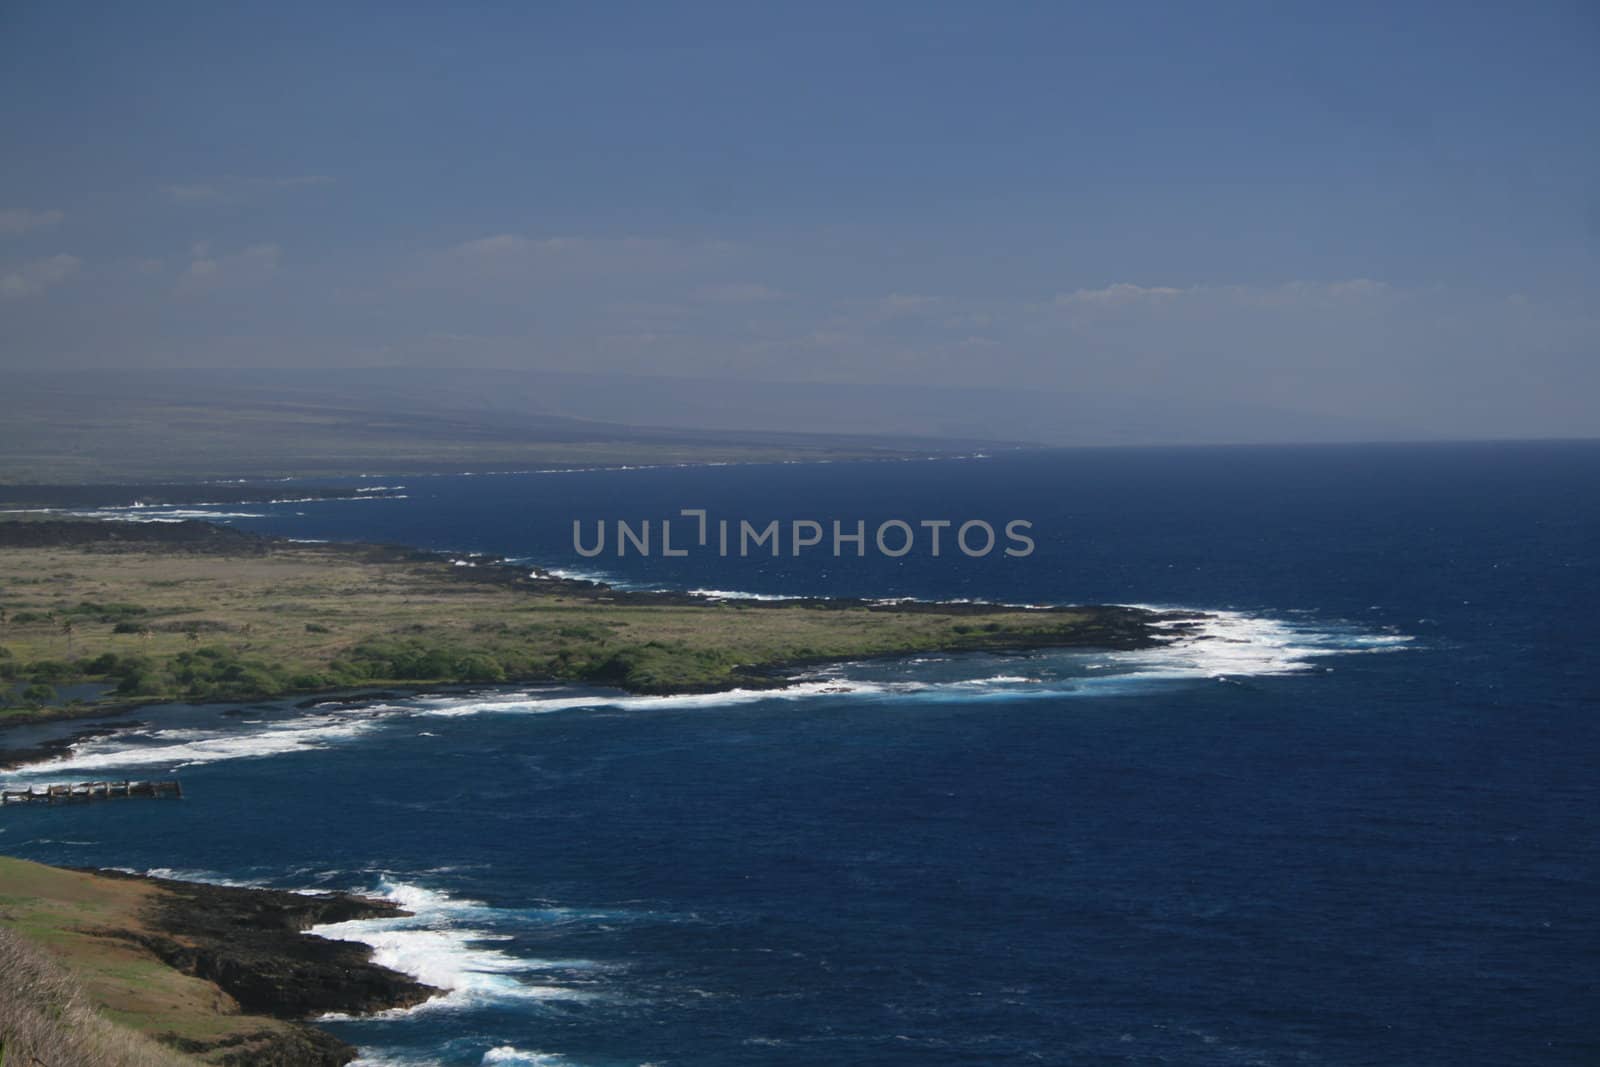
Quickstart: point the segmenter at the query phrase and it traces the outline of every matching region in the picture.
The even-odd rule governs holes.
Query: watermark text
[[[1031,521],[1018,518],[995,524],[983,519],[890,519],[871,525],[865,520],[770,519],[765,521],[711,517],[705,508],[683,508],[675,518],[628,520],[572,520],[572,547],[579,556],[591,559],[605,554],[674,557],[684,557],[694,553],[727,557],[829,555],[833,557],[877,555],[892,559],[917,554],[938,558],[944,555],[984,558],[998,552],[1015,559],[1032,555],[1035,549]]]

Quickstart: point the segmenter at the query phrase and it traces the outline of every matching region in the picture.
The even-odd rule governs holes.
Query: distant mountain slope
[[[477,380],[473,388],[460,387],[454,374],[398,375],[375,371],[261,374],[199,371],[81,375],[27,374],[16,376],[0,396],[0,482],[70,482],[389,473],[590,465],[896,457],[991,447],[994,442],[920,435],[820,432],[788,427],[767,428],[758,413],[745,427],[700,429],[675,423],[669,403],[651,404],[632,394],[626,400],[642,422],[657,414],[665,425],[632,425],[607,417],[599,396],[587,396],[589,417],[573,417],[550,410],[566,401],[535,383]]]
[[[0,480],[73,481],[522,468],[531,466],[833,458],[918,454],[1015,446],[1150,445],[1398,440],[1422,437],[1406,428],[1248,406],[1155,407],[1130,397],[1091,396],[1009,388],[959,389],[931,386],[747,382],[509,370],[384,368],[380,369],[133,371],[16,374],[0,397]]]

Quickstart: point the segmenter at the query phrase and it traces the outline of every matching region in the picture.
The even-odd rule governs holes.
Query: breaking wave
[[[203,507],[157,507],[141,505],[68,512],[73,516],[81,518],[108,519],[148,523],[175,523],[193,520],[212,520],[266,517],[264,513],[214,510]]]
[[[969,653],[841,663],[818,669],[785,686],[671,695],[642,695],[576,686],[427,695],[370,704],[328,703],[277,717],[242,719],[204,727],[132,729],[82,740],[60,756],[10,773],[6,780],[26,782],[96,774],[117,768],[156,767],[174,770],[223,761],[303,754],[350,744],[398,720],[463,718],[483,714],[548,714],[578,711],[640,711],[718,708],[772,701],[845,700],[888,701],[1001,701],[1104,694],[1151,685],[1298,674],[1320,669],[1329,657],[1402,651],[1413,644],[1411,635],[1350,625],[1281,619],[1243,612],[1220,611],[1161,623],[1173,638],[1161,647],[1132,651],[1050,650],[1008,655]]]
[[[477,901],[457,899],[449,894],[384,876],[373,895],[393,902],[412,914],[389,918],[351,920],[312,927],[308,932],[329,939],[361,943],[373,948],[373,961],[443,991],[416,1007],[386,1011],[385,1016],[471,1008],[493,1003],[592,999],[599,994],[594,987],[602,966],[588,960],[552,960],[522,957],[506,949],[513,936],[503,930],[523,929],[545,917],[543,913],[522,909],[497,909]],[[324,1018],[349,1018],[335,1013]]]

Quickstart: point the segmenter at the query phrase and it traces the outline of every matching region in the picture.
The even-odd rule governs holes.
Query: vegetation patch
[[[85,710],[54,707],[54,691],[89,681],[107,686],[103,702],[247,699],[356,686],[556,680],[604,684],[652,694],[781,683],[785,667],[815,662],[925,652],[1079,645],[1127,648],[1154,644],[1148,611],[1110,607],[1041,610],[970,605],[875,606],[853,601],[718,602],[671,594],[626,593],[581,583],[526,579],[525,572],[495,567],[455,568],[445,560],[398,548],[219,539],[188,530],[175,544],[89,542],[50,547],[22,543],[0,548],[0,640],[1,722]]]

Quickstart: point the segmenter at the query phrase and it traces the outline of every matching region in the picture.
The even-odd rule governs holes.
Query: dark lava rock
[[[0,522],[0,547],[51,547],[97,545],[169,546],[194,551],[241,551],[265,545],[266,539],[233,528],[192,520],[156,523],[73,519],[18,522]]]
[[[358,1014],[415,1006],[442,991],[372,962],[370,946],[331,940],[303,932],[314,925],[409,914],[391,903],[344,894],[304,894],[266,889],[227,887],[97,870],[100,876],[134,878],[157,884],[163,891],[154,898],[144,917],[148,930],[106,932],[143,945],[170,967],[217,984],[248,1013],[296,1021],[331,1012]],[[290,1035],[258,1034],[265,1046],[253,1039],[235,1039],[238,1048],[222,1056],[222,1062],[307,1067],[344,1064],[356,1057],[356,1050],[331,1035],[308,1026],[297,1026]],[[224,1046],[205,1046],[209,1052]]]

